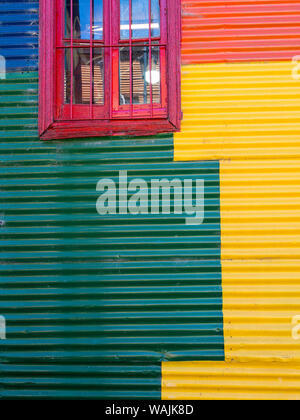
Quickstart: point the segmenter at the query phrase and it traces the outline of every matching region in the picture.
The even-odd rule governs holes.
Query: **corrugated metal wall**
[[[163,398],[170,399],[213,400],[217,399],[226,400],[230,400],[234,399],[239,400],[279,400],[283,399],[290,400],[299,400],[300,364],[295,364],[282,362],[274,363],[258,362],[236,363],[212,362],[206,363],[202,362],[163,363]]]
[[[37,137],[37,43],[38,25],[37,2],[6,2],[0,4],[0,54],[6,57],[8,73],[6,80],[0,80],[1,188],[1,236],[2,242],[0,314],[7,317],[7,340],[0,340],[0,395],[5,398],[19,397],[126,398],[252,398],[297,399],[300,394],[300,345],[292,336],[293,317],[300,315],[299,230],[299,143],[299,79],[294,79],[292,57],[299,54],[300,1],[216,1],[184,0],[183,45],[183,103],[184,119],[181,133],[176,134],[174,152],[172,137],[133,139],[91,139],[41,143]],[[119,169],[128,169],[130,177],[198,177],[206,179],[206,218],[204,226],[186,228],[183,220],[172,217],[154,218],[100,217],[96,212],[96,182],[103,176],[116,177]]]
[[[222,277],[224,320],[225,362],[163,363],[163,398],[228,399],[249,398],[300,399],[300,343],[292,336],[293,318],[300,315],[300,237],[299,226],[300,204],[299,200],[300,156],[300,83],[292,57],[299,54],[300,1],[214,1],[184,0],[183,6],[186,13],[184,18],[183,59],[189,65],[183,66],[183,103],[184,119],[181,133],[175,134],[175,160],[220,159],[221,209]]]
[[[93,139],[41,142],[37,136],[37,34],[38,2],[6,2],[0,4],[1,54],[7,58],[7,78],[0,80],[1,144],[1,269],[0,314],[7,319],[7,340],[0,340],[0,397],[5,398],[161,398],[161,360],[224,360],[220,242],[219,162],[173,163],[173,137],[126,139]],[[120,169],[127,170],[130,177],[157,178],[199,178],[205,180],[205,223],[200,226],[186,226],[184,218],[171,216],[99,216],[96,211],[96,182],[103,177],[117,178]]]
[[[300,89],[300,81],[293,79],[292,72],[294,65],[291,61],[281,62],[233,63],[203,64],[184,66],[182,72],[182,89],[183,111],[184,115],[181,132],[175,134],[175,160],[180,161],[211,159],[267,159],[300,158],[299,134],[300,130],[300,109],[299,105]]]
[[[184,64],[199,63],[255,61],[288,60],[293,56],[299,54],[300,34],[299,20],[300,10],[299,0],[182,0],[183,16],[183,41],[182,56]]]

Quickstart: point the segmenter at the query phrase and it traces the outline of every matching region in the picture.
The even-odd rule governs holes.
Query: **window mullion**
[[[111,71],[112,67],[111,58],[112,54],[111,45],[111,0],[103,0],[103,45],[102,43],[103,53],[102,51],[104,62],[104,78],[103,82],[104,102],[103,106],[104,108],[104,118],[111,118],[111,111],[110,113],[111,105],[112,86],[111,79]],[[95,47],[94,42],[93,43],[93,47]]]
[[[64,19],[65,11],[61,0],[56,0],[55,5],[55,13],[57,13],[57,18],[56,25],[54,25],[55,30],[56,28],[55,41],[54,70],[53,79],[55,90],[53,93],[54,99],[54,114],[56,119],[58,119],[60,115],[63,104],[64,73],[64,59],[63,59],[65,52],[64,48],[58,49],[64,46],[63,40],[64,28]],[[43,35],[46,39],[46,33],[43,32]]]
[[[70,14],[70,25],[71,45],[71,61],[70,66],[71,70],[70,93],[70,118],[72,121],[73,115],[73,69],[74,71],[73,66],[73,0],[70,0],[70,9],[71,7]]]
[[[110,30],[110,38],[109,42],[110,56],[110,67],[111,71],[109,75],[110,85],[110,119],[114,118],[114,112],[118,109],[119,103],[119,64],[120,48],[119,50],[120,42],[119,44],[120,36],[120,2],[115,0],[106,0],[110,5],[110,18],[109,22]]]
[[[152,81],[152,38],[151,23],[152,25],[151,18],[151,0],[148,0],[149,6],[148,5],[149,11],[149,68],[150,88],[150,103],[151,113],[151,117],[153,117],[153,100]]]
[[[114,0],[106,0],[108,4],[109,21],[109,27],[108,31],[109,35],[109,76],[109,87],[110,85],[109,92],[109,118],[112,119],[113,115],[112,108],[113,110],[113,93],[114,89],[113,84],[113,68],[114,70],[113,61],[113,47],[112,47],[114,43],[113,37],[114,37],[113,25],[114,25],[113,19],[114,13],[113,6]]]
[[[93,0],[90,0],[90,47],[89,51],[90,57],[90,92],[89,115],[90,119],[93,119]]]
[[[133,90],[132,81],[133,77],[132,72],[132,0],[129,0],[129,62],[130,82],[130,94],[129,92],[130,98],[130,118],[132,118],[133,114]]]

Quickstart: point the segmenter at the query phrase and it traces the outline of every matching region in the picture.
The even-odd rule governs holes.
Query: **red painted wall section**
[[[248,0],[235,1],[231,0],[224,1],[212,0],[182,0],[183,31],[182,54],[182,60],[183,64],[201,63],[247,61],[289,60],[294,56],[300,54],[300,0],[280,1],[260,0],[262,1]]]

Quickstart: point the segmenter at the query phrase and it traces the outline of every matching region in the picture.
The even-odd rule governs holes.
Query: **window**
[[[40,71],[39,128],[40,137],[44,139],[110,135],[148,135],[179,130],[181,117],[180,92],[180,0],[41,0],[40,5]]]

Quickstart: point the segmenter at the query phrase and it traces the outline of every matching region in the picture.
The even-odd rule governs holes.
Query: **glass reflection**
[[[149,0],[132,0],[132,14],[131,31],[132,39],[142,39],[149,38]],[[121,39],[129,39],[129,25],[130,21],[129,16],[129,0],[120,0],[120,33]],[[159,0],[151,0],[151,37],[160,37],[160,7]]]
[[[132,47],[132,104],[150,104],[151,95],[150,88],[152,83],[152,103],[160,103],[160,70],[159,47],[152,47],[151,68],[151,72],[150,74],[149,55],[149,47],[143,46]],[[120,48],[120,66],[119,70],[120,74],[120,105],[130,104],[130,58],[129,47]]]
[[[73,38],[75,39],[90,40],[90,0],[73,0]],[[93,0],[92,3],[93,10],[92,11],[92,20],[93,18],[92,27],[93,39],[98,40],[103,39],[103,0]],[[66,0],[65,17],[66,21],[65,22],[65,34],[66,38],[71,38],[71,0]]]
[[[91,78],[90,69],[90,50],[87,48],[73,48],[73,104],[89,104],[90,100],[91,90],[93,95],[92,100],[92,104],[104,104],[104,69],[103,50],[100,48],[93,48],[92,71],[92,88],[90,85]],[[64,91],[65,103],[69,104],[71,96],[71,52],[68,48],[65,55],[65,76]]]

